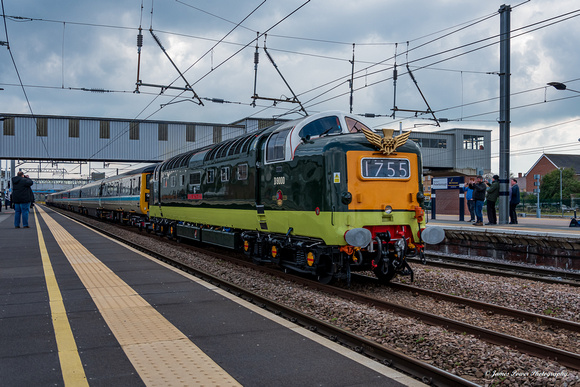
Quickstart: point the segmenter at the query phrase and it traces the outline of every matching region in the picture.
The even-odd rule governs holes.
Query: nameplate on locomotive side
[[[203,195],[201,194],[188,194],[187,196],[188,200],[199,200],[203,199]]]
[[[410,164],[408,159],[378,158],[361,158],[361,176],[366,179],[405,179],[410,177]]]

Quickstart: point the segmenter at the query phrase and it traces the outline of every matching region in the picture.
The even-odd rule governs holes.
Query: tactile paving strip
[[[61,226],[43,211],[38,209],[62,250],[93,299],[103,317],[133,365],[146,385],[199,385],[240,386],[238,382],[228,374],[131,288],[76,240]]]

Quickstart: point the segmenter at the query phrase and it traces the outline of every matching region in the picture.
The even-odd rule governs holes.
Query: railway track
[[[478,386],[475,383],[416,359],[338,327],[289,307],[234,284],[202,270],[191,267],[164,255],[133,242],[85,221],[81,218],[68,216],[67,212],[55,211],[107,236],[188,273],[261,307],[300,326],[304,327],[329,339],[388,366],[408,374],[429,385],[452,386]],[[208,252],[201,249],[191,248],[214,257],[250,267],[256,268],[256,265],[236,259],[214,252]],[[281,271],[264,267],[257,267],[262,270],[290,277]],[[308,281],[315,285],[320,283],[313,281]]]
[[[493,261],[486,261],[459,257],[435,253],[426,253],[426,264],[429,266],[488,274],[497,276],[501,276],[521,278],[555,284],[564,284],[578,287],[580,284],[580,273],[551,269],[505,263]],[[408,262],[422,263],[421,259],[415,258],[407,258]]]
[[[208,253],[220,259],[232,261],[239,265],[246,266],[269,273],[326,293],[393,312],[400,315],[419,319],[428,324],[441,326],[462,334],[470,334],[483,340],[501,346],[509,346],[534,356],[549,359],[556,359],[561,364],[573,369],[580,369],[580,355],[468,324],[450,319],[359,294],[346,289],[327,286],[314,281],[294,276],[285,276],[280,270],[266,267],[258,267],[248,262],[244,262],[216,252]],[[228,283],[218,285],[229,288],[234,293],[251,300],[308,328],[319,332],[330,339],[336,340],[356,350],[413,375],[427,382],[439,383],[434,381],[441,379],[440,383],[447,384],[450,380],[444,381],[447,376],[445,371],[439,376],[430,364],[418,365],[405,355],[392,352],[385,347],[345,331],[338,330],[333,333],[334,326],[323,321],[313,319],[294,310],[288,310],[282,305],[273,302],[246,290],[237,288]],[[580,324],[526,312],[522,313],[495,305],[488,304],[400,284],[393,284],[394,288],[418,293],[462,304],[468,304],[473,307],[532,321],[575,331],[580,331]],[[222,283],[219,279],[205,273],[195,275],[209,278],[209,281],[215,284]],[[425,370],[418,374],[411,370],[416,367]],[[159,254],[152,252],[146,252],[155,256]],[[143,250],[139,245],[133,247]],[[202,250],[204,254],[208,254],[207,250]],[[166,257],[162,257],[166,261],[171,261]],[[183,268],[191,272],[192,268]],[[451,384],[460,383],[454,380]],[[172,263],[177,266],[182,264]]]

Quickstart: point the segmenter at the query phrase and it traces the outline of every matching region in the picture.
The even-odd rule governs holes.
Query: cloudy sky
[[[260,99],[253,102],[255,76],[254,57],[257,35],[260,55],[255,92],[262,98],[292,99],[292,90],[309,114],[329,109],[350,111],[349,87],[354,50],[353,113],[381,115],[366,122],[377,128],[387,127],[428,132],[459,127],[492,129],[492,170],[499,171],[499,56],[500,8],[505,1],[457,0],[348,0],[213,0],[131,0],[67,1],[2,0],[4,18],[0,39],[0,113],[102,117],[228,123],[250,116],[265,118],[275,116],[297,118],[298,104]],[[543,153],[580,154],[580,5],[577,0],[521,0],[511,5],[511,173],[526,172]],[[393,118],[393,107],[415,111],[428,110],[418,87],[437,118],[448,119],[437,128],[430,114],[397,111]],[[183,88],[187,82],[203,102],[201,106],[192,92],[141,85],[136,91],[137,70],[142,83]],[[143,45],[138,67],[137,35],[140,25],[143,29]],[[185,82],[150,33],[150,28],[184,77]],[[568,90],[559,91],[545,84],[555,81],[566,83]],[[265,55],[265,46],[291,90]],[[395,90],[392,71],[396,67],[399,72]],[[418,89],[408,71],[409,68],[417,81]],[[214,103],[211,99],[223,99],[226,103]]]

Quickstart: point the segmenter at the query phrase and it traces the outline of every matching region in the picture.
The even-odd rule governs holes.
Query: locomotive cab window
[[[306,125],[300,130],[299,135],[302,138],[309,138],[318,137],[323,135],[337,133],[341,133],[342,130],[339,118],[335,116],[329,116],[314,121]]]
[[[360,129],[370,130],[365,124],[361,123],[361,122],[349,117],[345,117],[345,119],[349,132],[354,133],[359,132],[362,130]]]
[[[278,132],[273,133],[268,140],[267,144],[266,155],[266,162],[280,161],[285,159],[286,141],[287,136],[289,133],[291,128],[287,128]]]

